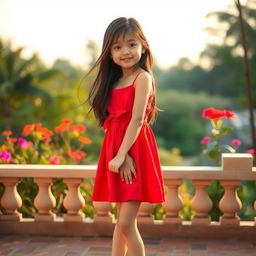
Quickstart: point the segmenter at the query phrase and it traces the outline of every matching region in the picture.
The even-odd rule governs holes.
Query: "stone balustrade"
[[[244,238],[256,235],[256,218],[252,221],[241,221],[237,214],[240,210],[242,203],[237,194],[236,190],[242,180],[256,180],[256,169],[253,165],[253,159],[251,154],[226,153],[222,155],[222,167],[200,166],[162,166],[163,177],[166,190],[166,199],[162,206],[166,213],[163,220],[154,220],[151,213],[155,205],[144,201],[140,207],[138,217],[138,224],[143,234],[151,236],[188,237],[235,237]],[[116,221],[111,211],[116,204],[108,202],[92,202],[97,212],[93,220],[86,219],[81,209],[85,203],[79,188],[84,178],[90,178],[94,180],[97,166],[93,165],[0,165],[0,181],[5,189],[0,201],[0,205],[3,213],[0,217],[0,234],[43,234],[100,235],[111,235]],[[22,218],[17,209],[22,206],[22,201],[17,191],[17,185],[20,179],[26,177],[32,177],[38,186],[38,193],[33,203],[38,211],[33,219]],[[184,179],[190,179],[196,190],[191,202],[191,207],[195,214],[191,221],[184,221],[178,212],[185,206],[178,190]],[[225,191],[218,208],[224,213],[219,222],[212,221],[208,213],[212,207],[212,202],[208,194],[207,189],[212,180],[219,180]],[[54,178],[63,178],[63,182],[68,186],[67,194],[64,200],[64,206],[67,211],[63,218],[57,218],[53,212],[56,202],[51,190],[51,186]],[[256,211],[256,200],[253,207]]]

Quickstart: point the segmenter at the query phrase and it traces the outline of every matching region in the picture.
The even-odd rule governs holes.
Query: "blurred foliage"
[[[204,135],[205,131],[205,125],[201,119],[201,110],[209,106],[227,106],[232,103],[229,99],[218,96],[211,96],[203,92],[198,93],[196,94],[188,92],[179,93],[178,91],[173,90],[169,90],[165,92],[159,92],[158,98],[159,106],[164,112],[159,113],[156,124],[152,127],[158,139],[158,144],[160,148],[180,148],[182,155],[197,155],[201,150],[199,142]]]
[[[161,164],[162,165],[171,166],[169,165],[176,166],[177,166],[181,164],[182,158],[180,155],[180,151],[179,148],[173,148],[170,150],[166,150],[163,148],[159,148],[158,151]]]

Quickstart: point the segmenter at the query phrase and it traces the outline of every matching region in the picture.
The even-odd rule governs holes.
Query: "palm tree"
[[[217,19],[219,23],[224,24],[222,23],[229,25],[225,32],[224,41],[223,43],[226,45],[229,44],[234,48],[241,47],[242,44],[240,36],[239,21],[239,13],[236,8],[235,4],[230,6],[227,12],[223,11],[213,12],[207,14],[207,18],[213,16]],[[251,59],[254,56],[256,56],[256,50],[255,46],[256,36],[256,26],[255,24],[256,10],[254,6],[255,1],[248,0],[246,5],[243,6],[243,21],[245,29],[248,42],[248,54]],[[216,33],[216,29],[211,28],[207,28],[208,32],[212,33]]]
[[[31,58],[27,59],[22,58],[21,53],[25,49],[21,47],[15,50],[12,50],[10,42],[5,45],[0,38],[0,117],[4,123],[5,129],[10,129],[12,113],[18,109],[19,103],[28,98],[39,97],[50,103],[52,99],[50,94],[37,86],[41,82],[53,78],[61,72],[56,69],[50,69],[48,70],[44,68],[36,54],[34,54]]]

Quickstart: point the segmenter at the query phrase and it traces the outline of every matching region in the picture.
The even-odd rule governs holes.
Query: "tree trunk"
[[[256,158],[256,135],[254,119],[253,102],[253,89],[251,84],[249,64],[247,50],[247,44],[244,26],[243,19],[242,6],[241,8],[240,0],[235,0],[235,3],[239,12],[239,18],[240,30],[241,42],[243,47],[244,53],[244,59],[243,57],[244,63],[244,76],[247,94],[250,123],[252,140],[252,144],[254,151],[254,164],[255,166]]]

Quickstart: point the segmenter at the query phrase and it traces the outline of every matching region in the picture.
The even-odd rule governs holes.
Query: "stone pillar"
[[[179,215],[179,211],[182,209],[183,205],[183,201],[182,197],[178,194],[178,189],[179,187],[182,183],[182,179],[166,179],[164,182],[167,187],[168,187],[168,191],[166,196],[166,200],[163,204],[163,207],[167,213],[164,218],[164,223],[173,223],[180,224],[182,220],[180,216]]]
[[[241,202],[237,195],[236,188],[240,186],[240,181],[223,180],[222,182],[221,180],[221,185],[224,187],[225,191],[224,195],[220,201],[219,206],[220,210],[225,214],[220,218],[220,223],[223,224],[240,225],[240,219],[238,215],[237,217],[237,212],[242,209],[241,208]]]
[[[21,217],[21,215],[17,210],[22,204],[22,200],[20,196],[17,191],[17,185],[19,181],[19,179],[14,177],[2,177],[1,180],[5,187],[4,193],[1,199],[1,206],[2,206],[4,210],[4,214],[0,216],[0,220],[7,221],[5,220],[12,221],[20,221]]]
[[[140,205],[140,206],[137,218],[138,222],[145,223],[153,223],[154,221],[154,216],[150,213],[152,212],[154,208],[154,204],[152,203],[146,202],[142,202]]]
[[[55,197],[53,195],[51,191],[51,188],[52,178],[34,178],[34,181],[37,183],[39,190],[34,202],[35,207],[38,209],[38,213],[35,216],[35,221],[54,221],[55,219],[55,214],[54,214],[50,211],[55,207],[56,203]]]
[[[211,210],[212,206],[212,202],[208,195],[207,188],[210,185],[211,181],[207,180],[193,180],[192,182],[196,189],[196,193],[193,198],[191,202],[191,206],[192,210],[196,211],[196,215],[192,217],[192,224],[199,224],[208,225],[211,223],[211,219],[208,213]]]
[[[64,207],[66,208],[67,212],[68,213],[64,215],[64,221],[78,222],[82,222],[83,220],[84,214],[80,211],[82,207],[83,207],[85,203],[83,198],[80,192],[80,185],[84,179],[80,178],[64,178],[63,180],[66,185],[67,185],[68,189],[67,194],[64,200]]]

